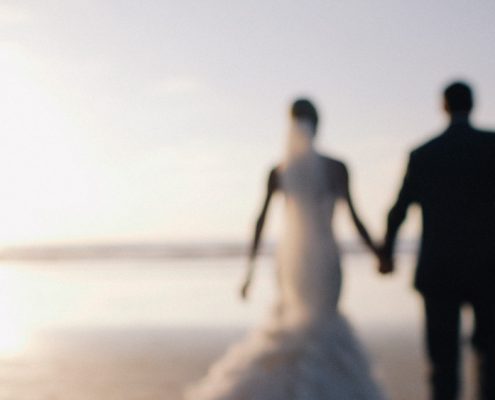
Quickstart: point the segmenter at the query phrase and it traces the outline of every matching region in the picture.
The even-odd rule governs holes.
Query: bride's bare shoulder
[[[326,167],[334,173],[339,175],[346,176],[347,174],[347,168],[346,164],[342,161],[338,159],[328,156],[322,156],[323,161],[324,160]]]
[[[268,187],[270,191],[276,190],[280,188],[280,178],[282,170],[282,166],[279,164],[280,165],[276,165],[271,168],[268,177]]]

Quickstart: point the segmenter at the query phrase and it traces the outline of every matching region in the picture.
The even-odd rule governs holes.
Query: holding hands
[[[377,251],[376,254],[378,258],[379,263],[378,266],[378,272],[382,274],[389,274],[393,272],[394,272],[395,266],[394,261],[392,257],[386,249],[384,245],[377,247]]]

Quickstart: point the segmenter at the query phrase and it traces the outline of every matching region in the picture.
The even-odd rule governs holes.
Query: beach
[[[54,332],[40,336],[39,341],[44,351],[34,352],[28,357],[15,359],[1,359],[0,364],[0,399],[30,400],[35,399],[58,399],[77,400],[102,399],[151,400],[155,399],[179,400],[185,387],[198,379],[205,373],[209,364],[221,355],[229,345],[244,335],[242,330],[185,330],[162,329],[134,330],[124,330]],[[380,382],[390,399],[401,399],[405,400],[426,399],[425,368],[418,339],[415,335],[403,331],[381,336],[365,337],[364,343],[370,354]],[[463,399],[472,399],[469,394]]]
[[[242,270],[242,260],[230,259],[176,263],[165,268],[160,261],[109,262],[97,263],[20,264],[4,266],[2,273],[3,294],[2,332],[0,339],[0,400],[100,400],[148,400],[154,399],[179,400],[184,389],[202,377],[212,362],[223,354],[227,348],[262,320],[273,298],[271,259],[265,258],[261,263],[251,301],[245,304],[236,297],[237,286]],[[375,375],[390,399],[414,400],[427,398],[426,373],[423,351],[420,300],[411,288],[412,257],[404,257],[395,276],[383,278],[375,274],[372,260],[364,255],[345,258],[345,282],[341,307],[369,354]],[[465,372],[468,383],[463,400],[472,399],[472,371],[469,362]],[[6,306],[6,294],[10,294],[12,301]],[[6,334],[9,330],[18,332],[20,336]],[[16,342],[12,337],[25,338]]]

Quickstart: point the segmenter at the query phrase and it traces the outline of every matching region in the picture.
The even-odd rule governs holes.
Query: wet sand
[[[184,262],[163,266],[161,261],[86,262],[39,265],[4,265],[0,272],[0,400],[179,400],[185,387],[195,382],[206,373],[208,366],[224,353],[228,346],[262,321],[276,291],[273,285],[272,260],[267,258],[261,261],[256,283],[248,302],[240,302],[236,292],[241,274],[242,260],[236,259]],[[344,280],[341,308],[370,354],[375,373],[391,400],[427,400],[426,369],[423,356],[421,298],[411,289],[414,257],[402,257],[395,275],[388,277],[379,276],[373,268],[374,262],[368,255],[355,255],[344,260]],[[465,331],[469,333],[472,317],[468,312],[465,316]],[[471,383],[462,400],[473,400]],[[473,381],[471,371],[467,368],[468,383]],[[23,339],[28,339],[27,348],[23,343]]]
[[[179,400],[184,387],[198,379],[206,372],[208,365],[222,354],[228,345],[241,337],[245,332],[240,329],[149,329],[72,330],[49,332],[39,335],[27,354],[0,358],[0,399],[5,400],[97,400],[101,399],[110,400]],[[361,338],[369,352],[377,375],[390,399],[407,400],[427,399],[425,370],[420,338],[409,329],[381,333],[361,332]],[[470,389],[464,399],[471,399]]]

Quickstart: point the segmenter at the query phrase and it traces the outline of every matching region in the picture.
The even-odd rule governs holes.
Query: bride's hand
[[[255,264],[254,266],[254,257],[250,257],[248,263],[246,276],[243,285],[241,286],[240,295],[243,300],[247,299],[253,276]]]
[[[248,277],[243,284],[241,288],[240,294],[242,299],[245,300],[247,299],[251,282],[251,281]]]

